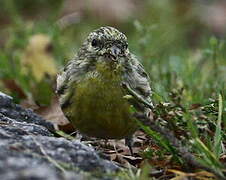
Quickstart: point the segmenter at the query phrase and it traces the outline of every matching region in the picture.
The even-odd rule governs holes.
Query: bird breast
[[[69,119],[72,123],[80,132],[85,134],[89,136],[101,138],[112,139],[120,139],[133,134],[137,127],[135,120],[132,116],[131,108],[130,105],[124,97],[125,93],[121,86],[121,75],[120,71],[114,71],[103,65],[98,65],[95,71],[96,76],[88,76],[84,80],[79,82],[78,84],[74,84],[74,92],[71,100],[72,104],[70,107],[64,110]]]

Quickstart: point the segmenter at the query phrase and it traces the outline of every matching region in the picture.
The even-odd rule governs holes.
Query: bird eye
[[[95,47],[102,45],[101,44],[100,40],[93,39],[91,43],[92,46]]]

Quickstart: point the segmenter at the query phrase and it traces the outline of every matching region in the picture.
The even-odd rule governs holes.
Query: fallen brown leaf
[[[61,130],[65,132],[70,133],[74,131],[74,130],[73,126],[72,126],[64,115],[60,107],[58,100],[57,96],[53,97],[52,101],[50,105],[51,106],[44,107],[40,107],[37,109],[35,109],[35,112],[41,116],[48,121],[49,121],[55,125],[53,126],[57,129],[55,130]]]

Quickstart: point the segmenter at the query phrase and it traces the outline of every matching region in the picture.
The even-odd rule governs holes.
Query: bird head
[[[112,27],[106,26],[108,27],[102,27],[90,33],[88,37],[83,44],[81,50],[80,48],[79,55],[83,56],[88,57],[93,60],[100,61],[113,62],[120,63],[120,58],[123,57],[127,56],[129,52],[128,48],[127,37],[122,33],[116,29]]]

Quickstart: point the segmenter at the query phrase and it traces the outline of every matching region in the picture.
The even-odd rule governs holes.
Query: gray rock
[[[47,122],[42,118],[29,109],[24,109],[19,105],[13,103],[11,97],[1,93],[0,96],[0,112],[1,114],[6,116],[7,117],[15,120],[19,122],[33,123],[34,124],[40,125],[45,127],[51,131],[54,131],[54,128],[52,124],[48,122]]]
[[[53,126],[37,115],[30,110],[24,109],[20,106],[13,103],[11,97],[0,93],[0,179],[9,180],[18,180],[35,179],[40,180],[44,179],[51,180],[59,180],[63,179],[67,180],[93,179],[105,179],[107,173],[115,172],[120,169],[111,162],[100,158],[93,148],[87,146],[76,140],[70,141],[64,138],[58,138],[53,136]],[[95,176],[92,174],[99,174],[99,176]]]

